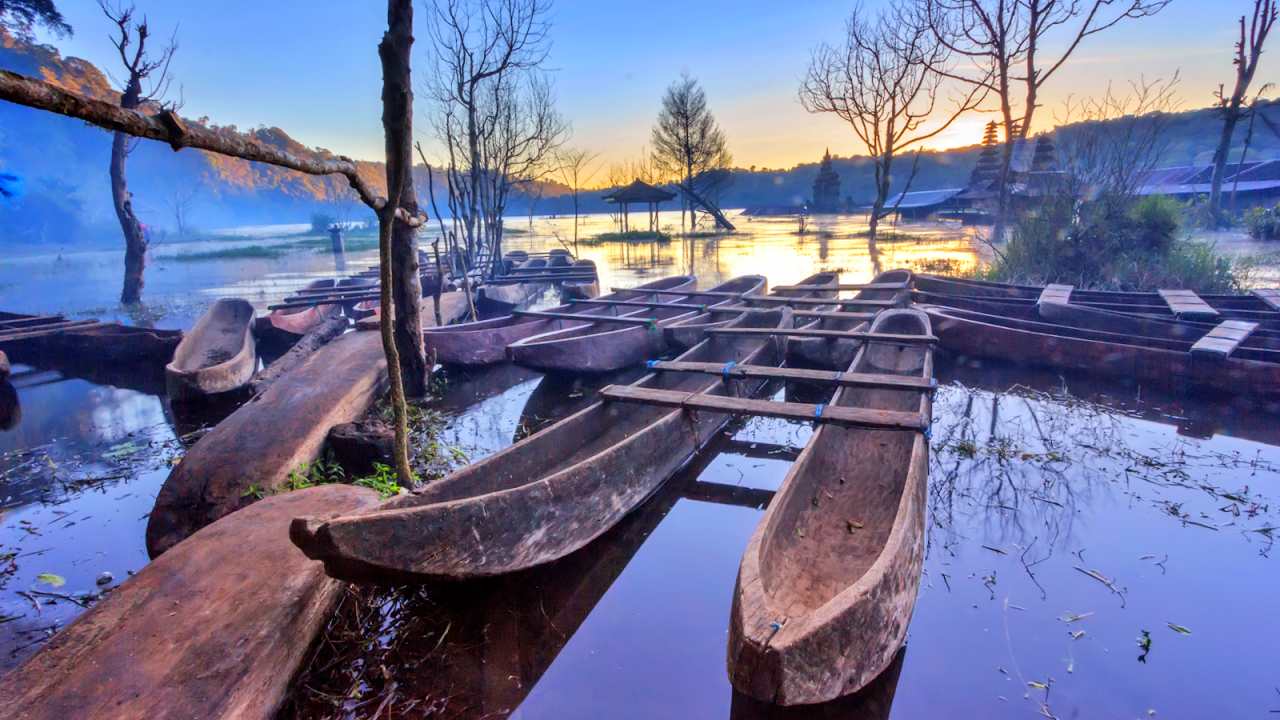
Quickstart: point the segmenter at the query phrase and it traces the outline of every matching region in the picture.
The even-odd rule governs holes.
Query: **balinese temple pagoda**
[[[840,179],[832,165],[832,160],[829,149],[825,153],[813,184],[813,194],[811,211],[817,213],[831,213],[838,212],[841,208],[840,193]]]
[[[604,194],[602,198],[605,202],[617,204],[619,208],[619,221],[622,232],[630,232],[629,219],[629,208],[631,204],[648,204],[649,231],[656,232],[658,228],[659,205],[663,202],[669,201],[675,198],[675,193],[654,186],[637,179],[629,185],[614,191]]]

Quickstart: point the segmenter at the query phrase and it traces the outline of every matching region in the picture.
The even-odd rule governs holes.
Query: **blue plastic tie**
[[[826,404],[821,403],[817,403],[815,407],[815,418],[821,418]]]
[[[722,375],[726,381],[730,378],[730,374],[732,369],[736,364],[736,362],[731,360],[725,363],[722,369]]]
[[[931,429],[931,425],[926,425],[922,432],[923,435],[926,441],[931,441],[932,436]]]
[[[650,359],[652,360],[646,360],[645,363],[647,368],[652,369],[656,368],[659,361]]]

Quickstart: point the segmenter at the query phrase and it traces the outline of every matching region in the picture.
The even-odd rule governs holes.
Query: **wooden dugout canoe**
[[[683,410],[608,402],[597,402],[500,452],[428,485],[422,493],[394,499],[375,512],[331,518],[307,517],[295,519],[290,529],[293,540],[310,557],[325,562],[326,571],[335,577],[354,580],[465,579],[499,575],[541,565],[565,556],[607,531],[660,487],[726,424],[728,414],[696,412],[696,422]],[[769,337],[711,337],[680,356],[692,361],[776,364],[782,359],[778,343]],[[761,380],[727,379],[713,375],[657,373],[639,379],[636,386],[694,393],[751,395],[764,386]],[[786,308],[748,312],[734,323],[742,327],[778,328],[792,326],[791,312]]]
[[[596,279],[588,280],[567,280],[561,284],[561,294],[562,300],[582,299],[595,298],[599,293],[598,274]],[[594,261],[587,259],[574,261],[572,268],[573,271],[591,272],[594,276],[597,271]]]
[[[255,309],[244,299],[223,298],[216,301],[179,343],[172,360],[166,367],[166,384],[170,398],[176,400],[194,400],[239,389],[248,382],[256,368],[257,358],[252,328]]]
[[[470,322],[444,327],[424,329],[424,340],[427,354],[434,352],[438,363],[449,365],[476,366],[499,363],[506,361],[506,347],[517,340],[550,331],[564,325],[564,321],[528,316],[505,315],[500,317]],[[633,290],[615,292],[599,298],[603,300],[623,300],[644,298],[643,289],[670,290],[693,290],[697,278],[687,275],[664,278],[644,284]],[[588,315],[597,314],[611,314],[611,309],[602,305],[567,305],[551,308],[556,312]]]
[[[664,328],[665,337],[669,344],[678,348],[686,348],[691,347],[701,341],[707,329],[725,326],[742,312],[741,307],[752,307],[750,300],[742,303],[734,303],[735,307],[731,309],[712,309],[674,323]],[[796,284],[808,286],[830,286],[831,290],[822,291],[808,290],[775,290],[769,294],[774,297],[835,297],[839,294],[835,287],[839,279],[839,274],[835,272],[821,272],[809,276]]]
[[[819,704],[860,690],[890,665],[904,640],[917,595],[923,558],[929,445],[923,433],[897,430],[877,430],[828,424],[820,426],[788,473],[748,545],[741,564],[732,607],[728,651],[729,676],[737,691],[779,705]],[[932,378],[932,351],[926,346],[870,342],[860,348],[849,371]],[[837,390],[830,405],[916,412],[930,416],[929,394],[911,390],[846,387]],[[930,335],[929,317],[917,310],[884,310],[871,325],[874,332]]]
[[[544,281],[534,281],[505,284],[483,285],[477,290],[477,302],[488,310],[508,311],[528,299],[545,286]],[[513,262],[512,274],[519,273],[525,274],[546,269],[548,265],[548,259],[534,258],[518,263]],[[506,257],[510,261],[510,254]]]
[[[842,369],[848,367],[861,344],[858,340],[823,338],[789,338],[786,347],[788,361],[799,366],[827,369]],[[899,306],[907,306],[910,302],[910,293],[906,290],[860,290],[853,297],[857,300],[891,300]],[[867,321],[854,319],[834,319],[821,319],[805,326],[812,329],[847,331],[857,330]],[[873,280],[872,284],[891,283],[909,283],[912,278],[912,271],[903,269],[895,269],[878,274]],[[831,309],[839,309],[838,305]]]
[[[1003,300],[1013,303],[1034,303],[1039,299],[1045,288],[1041,286],[1019,285],[922,274],[915,274],[912,283],[913,289],[924,294],[916,301],[941,304],[940,296],[973,299]],[[1119,312],[1173,317],[1173,313],[1168,303],[1159,293],[1085,290],[1072,289],[1069,303]],[[1280,328],[1280,312],[1256,293],[1247,295],[1206,294],[1198,296],[1224,319],[1238,319],[1264,323],[1274,323],[1274,327]]]
[[[267,317],[267,322],[275,329],[296,336],[304,335],[327,320],[341,312],[342,307],[336,303],[297,308],[287,308],[271,311]],[[315,280],[305,286],[306,291],[336,288],[337,282],[331,278]]]
[[[524,338],[507,346],[507,356],[517,364],[547,373],[601,373],[615,371],[659,356],[668,349],[664,329],[678,321],[691,317],[698,311],[685,308],[659,306],[628,313],[624,317],[651,319],[651,325],[619,325],[607,322],[573,324],[563,328]],[[716,286],[711,292],[761,294],[766,289],[767,279],[762,276],[742,276]],[[737,302],[733,297],[697,296],[693,293],[687,296],[658,295],[663,303],[677,305],[701,304],[709,306]]]
[[[967,357],[1001,360],[1018,364],[1086,371],[1141,382],[1176,391],[1191,387],[1203,387],[1234,394],[1280,395],[1280,351],[1246,346],[1240,347],[1226,357],[1215,357],[1191,352],[1192,342],[1139,336],[1016,319],[927,304],[922,309],[928,313],[941,346],[951,353]]]
[[[1114,339],[1127,341],[1136,338],[1142,338],[1193,343],[1212,331],[1220,323],[1177,319],[1169,316],[1162,317],[1121,313],[1073,303],[1012,303],[1001,300],[938,297],[939,301],[927,303],[1016,320],[1116,334],[1122,336]],[[1245,341],[1241,347],[1280,350],[1280,331],[1262,329],[1261,325]]]

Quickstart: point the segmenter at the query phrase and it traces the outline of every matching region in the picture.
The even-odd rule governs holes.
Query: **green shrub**
[[[1250,236],[1259,240],[1273,240],[1280,239],[1280,203],[1271,208],[1254,208],[1245,214],[1244,219]]]

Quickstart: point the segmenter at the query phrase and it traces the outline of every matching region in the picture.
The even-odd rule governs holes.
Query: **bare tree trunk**
[[[1238,107],[1233,100],[1232,105],[1224,109],[1224,120],[1219,140],[1213,156],[1213,170],[1209,203],[1212,224],[1216,227],[1220,227],[1223,223],[1223,218],[1221,210],[1221,194],[1230,147],[1239,117]]]
[[[127,187],[125,166],[130,138],[122,132],[115,132],[113,139],[110,161],[110,175],[113,204],[125,241],[125,258],[123,283],[120,299],[123,304],[134,304],[140,301],[143,288],[147,246],[147,241],[140,223],[134,213],[130,193]]]
[[[388,31],[379,47],[383,68],[383,121],[385,129],[389,193],[393,172],[398,176],[400,191],[399,198],[389,198],[389,204],[396,203],[408,216],[417,217],[419,212],[412,174],[412,115],[413,97],[411,81],[410,55],[412,43],[413,10],[411,0],[390,0],[388,8]],[[422,298],[417,250],[416,229],[397,218],[392,229],[389,261],[393,272],[392,297],[395,307],[394,339],[403,375],[403,390],[408,397],[419,398],[426,395],[428,371],[423,343],[420,303]]]

